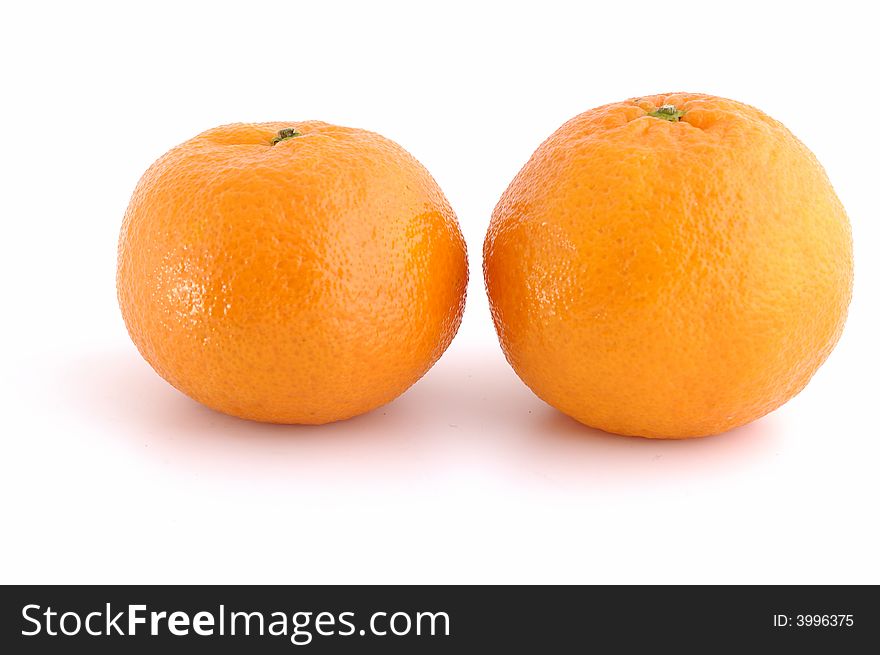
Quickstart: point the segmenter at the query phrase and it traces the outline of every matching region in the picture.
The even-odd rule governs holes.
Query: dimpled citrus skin
[[[519,376],[540,398],[584,424],[614,433],[660,438],[687,438],[723,432],[767,414],[800,391],[832,350],[843,328],[852,287],[852,246],[849,222],[819,162],[784,126],[751,106],[707,95],[679,93],[638,98],[590,110],[568,121],[542,144],[511,183],[494,210],[484,246],[484,273],[495,325],[506,357]],[[683,113],[678,121],[648,115],[666,104]]]
[[[265,422],[319,424],[355,416],[390,401],[419,379],[444,352],[460,325],[467,279],[466,249],[454,213],[432,176],[399,145],[372,132],[315,122],[228,125],[212,129],[171,150],[150,167],[137,186],[125,216],[119,243],[117,286],[120,305],[129,333],[143,356],[163,378],[194,399],[224,413]],[[279,131],[293,127],[299,135],[272,144]]]

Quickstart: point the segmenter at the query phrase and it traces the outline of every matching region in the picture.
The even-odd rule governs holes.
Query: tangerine
[[[128,331],[142,355],[162,377],[190,397],[226,414],[265,422],[318,424],[348,418],[389,402],[420,378],[448,347],[461,322],[467,279],[466,250],[454,212],[430,173],[398,144],[369,131],[312,121],[288,123],[236,124],[211,129],[172,149],[151,166],[138,183],[125,215],[119,242],[117,285],[119,302]]]
[[[494,210],[484,245],[484,275],[495,326],[507,359],[523,381],[542,399],[584,424],[614,433],[663,438],[695,437],[723,432],[762,417],[798,393],[828,356],[842,332],[851,293],[853,272],[851,230],[846,213],[816,157],[783,125],[752,106],[704,94],[676,93],[637,98],[596,108],[572,118],[542,143],[505,191]]]

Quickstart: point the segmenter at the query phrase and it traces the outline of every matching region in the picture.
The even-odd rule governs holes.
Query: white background
[[[250,0],[237,3],[7,3],[0,14],[2,227],[2,443],[0,577],[1,582],[406,582],[880,582],[878,519],[880,444],[878,413],[880,247],[878,41],[870,3],[667,2],[535,3],[263,3]],[[506,365],[495,339],[482,286],[480,250],[492,207],[512,177],[538,144],[567,118],[597,105],[639,95],[679,90],[713,93],[752,103],[787,124],[822,160],[853,222],[857,281],[848,324],[839,346],[805,391],[780,410],[749,426],[703,441],[665,442],[610,436],[578,425],[537,400]],[[404,396],[369,415],[320,428],[267,426],[226,417],[195,404],[156,376],[128,340],[115,300],[116,235],[138,176],[165,150],[212,126],[230,122],[314,119],[376,130],[402,144],[430,169],[456,209],[469,247],[471,282],[462,330],[442,360]]]

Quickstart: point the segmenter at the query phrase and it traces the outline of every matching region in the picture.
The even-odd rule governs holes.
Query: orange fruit
[[[484,272],[493,318],[506,357],[521,379],[542,399],[584,424],[610,432],[660,438],[687,438],[723,432],[769,413],[800,391],[832,350],[843,328],[852,286],[852,242],[848,219],[817,159],[784,126],[753,107],[709,95],[679,93],[638,98],[593,109],[570,119],[541,145],[507,188],[494,210],[484,246]]]
[[[226,125],[205,132],[166,153],[141,177],[127,210],[120,235],[117,282],[119,302],[129,333],[143,356],[162,377],[190,397],[226,414],[267,422],[318,424],[351,417],[389,402],[418,380],[444,352],[458,329],[464,305],[467,276],[466,250],[453,209],[427,170],[397,144],[372,132],[317,122]]]

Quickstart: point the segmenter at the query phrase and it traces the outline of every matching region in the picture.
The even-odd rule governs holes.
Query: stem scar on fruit
[[[653,117],[658,118],[672,122],[680,121],[685,112],[682,110],[678,110],[673,104],[665,104],[653,111],[648,113],[647,115]]]
[[[277,135],[272,139],[272,146],[282,141],[296,137],[302,135],[294,128],[285,128],[278,131]]]

